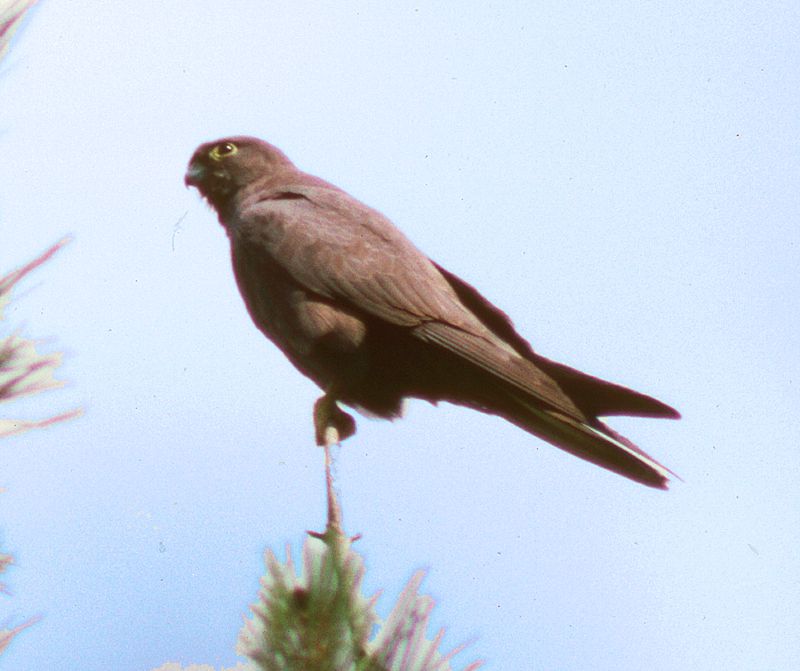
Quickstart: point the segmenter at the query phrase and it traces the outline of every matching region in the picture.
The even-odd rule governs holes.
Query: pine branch
[[[13,334],[0,340],[0,402],[5,402],[61,386],[54,376],[54,372],[61,362],[60,354],[41,355],[37,352],[35,342]],[[7,306],[14,286],[30,272],[41,265],[60,249],[68,240],[64,239],[33,261],[0,279],[0,320],[3,320],[3,309]],[[80,414],[78,409],[35,421],[0,419],[0,438],[34,428],[47,426]],[[36,622],[39,618],[33,618],[15,627],[0,629],[0,655],[19,633]],[[0,553],[0,573],[4,572],[13,561],[12,555]],[[0,24],[0,39],[8,31]],[[6,585],[0,581],[0,591],[8,593]]]
[[[187,666],[183,666],[179,663],[174,662],[170,663],[167,663],[151,671],[216,671],[216,669],[210,665],[200,664],[199,665],[193,664]],[[235,667],[220,669],[220,671],[254,671],[253,667],[239,662]]]
[[[297,575],[288,547],[286,563],[281,563],[270,550],[266,555],[267,572],[263,579],[258,601],[252,608],[255,617],[246,621],[240,635],[239,652],[253,660],[261,671],[452,671],[450,660],[460,649],[444,654],[438,650],[444,632],[439,632],[431,641],[426,634],[434,600],[417,592],[425,574],[419,572],[412,577],[388,618],[374,637],[369,638],[378,621],[374,608],[376,597],[366,599],[360,591],[365,569],[362,558],[352,548],[352,540],[341,531],[339,510],[330,473],[330,457],[326,447],[326,482],[328,494],[328,524],[324,534],[310,532],[302,551],[302,571]],[[475,670],[480,663],[473,663],[465,671]]]
[[[61,362],[61,354],[57,353],[43,355],[38,352],[35,341],[13,334],[0,339],[0,402],[10,401],[29,395],[60,387],[62,383],[55,379],[54,374]],[[3,310],[10,300],[12,290],[19,281],[50,258],[70,240],[66,237],[33,261],[0,279],[0,320],[3,319]],[[35,428],[41,428],[80,415],[79,408],[38,420],[25,420],[0,418],[0,438],[23,432]]]
[[[6,2],[6,6],[0,8],[0,60],[6,54],[12,37],[22,21],[26,12],[32,7],[36,0],[11,0],[11,3]]]

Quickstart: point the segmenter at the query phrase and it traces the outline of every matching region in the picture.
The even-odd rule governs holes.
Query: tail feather
[[[617,433],[598,419],[594,419],[584,422],[555,410],[540,408],[517,398],[519,412],[502,413],[506,419],[521,428],[580,458],[642,484],[659,489],[667,489],[670,476],[675,474],[647,454],[626,438]]]
[[[599,420],[600,415],[625,415],[670,418],[679,418],[680,414],[673,408],[654,398],[627,388],[592,376],[534,353],[528,342],[517,333],[509,317],[490,302],[469,284],[440,266],[434,264],[449,283],[465,307],[478,317],[492,333],[554,381],[576,411],[569,414],[565,403],[560,406],[544,405],[541,400],[552,397],[548,394],[526,396],[518,384],[513,390],[507,380],[481,378],[482,384],[471,393],[457,398],[446,397],[454,402],[501,416],[526,431],[537,436],[574,455],[635,481],[655,488],[666,489],[671,472],[632,443]],[[548,388],[539,376],[535,376],[536,388]],[[482,373],[492,373],[490,367],[484,366]]]
[[[489,301],[468,283],[439,265],[433,263],[449,283],[464,305],[478,317],[490,331],[513,348],[519,355],[533,363],[556,381],[561,389],[574,401],[587,416],[626,415],[671,418],[679,418],[680,414],[673,408],[651,397],[622,386],[600,379],[546,358],[534,352],[529,343],[517,333],[509,317]]]
[[[593,416],[624,415],[676,419],[680,418],[680,413],[670,406],[650,396],[587,374],[560,363],[535,354],[534,363],[557,382],[560,387],[581,409],[586,415]]]

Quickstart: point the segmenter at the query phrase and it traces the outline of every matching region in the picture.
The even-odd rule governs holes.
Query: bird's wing
[[[517,333],[509,317],[464,280],[434,263],[439,272],[446,278],[463,303],[475,315],[496,335],[510,345],[523,357],[529,360],[555,380],[584,413],[590,416],[625,415],[677,418],[681,415],[673,408],[654,398],[623,386],[600,379],[544,357],[534,352],[527,341]]]
[[[382,215],[335,188],[299,185],[281,189],[282,197],[264,199],[241,211],[237,234],[252,237],[301,285],[319,295],[395,325],[407,328],[413,336],[447,350],[550,407],[581,421],[585,416],[551,377],[518,353],[514,347],[489,329],[462,301],[439,269]]]

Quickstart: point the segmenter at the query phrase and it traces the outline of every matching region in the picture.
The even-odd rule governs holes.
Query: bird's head
[[[288,168],[293,170],[294,166],[279,149],[257,138],[237,136],[206,143],[199,146],[190,160],[184,180],[186,185],[196,187],[199,192],[221,213],[241,189],[257,181],[264,181]]]

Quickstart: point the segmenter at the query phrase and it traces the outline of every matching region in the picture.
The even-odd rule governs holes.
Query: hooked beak
[[[184,182],[187,188],[190,187],[199,187],[208,173],[206,167],[196,161],[192,161],[189,166],[185,175]]]

